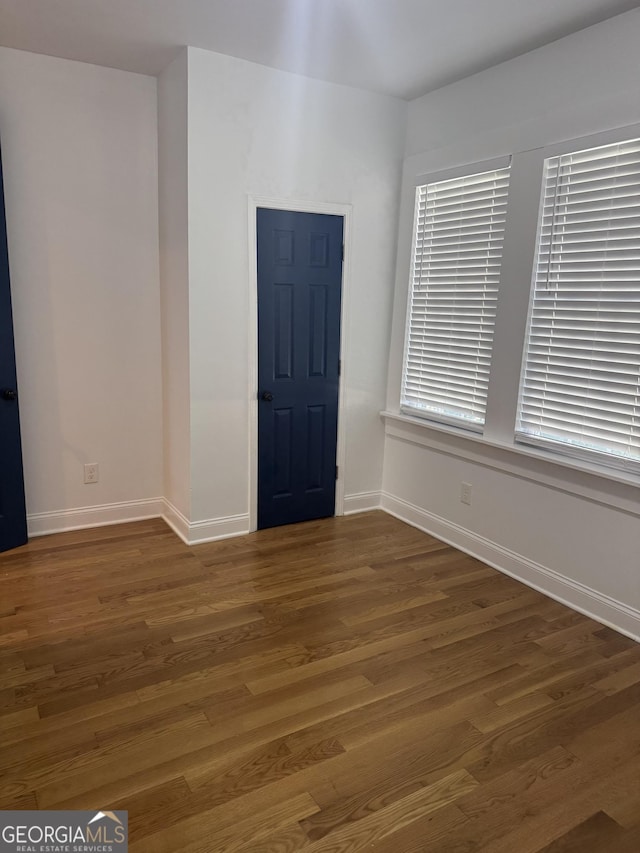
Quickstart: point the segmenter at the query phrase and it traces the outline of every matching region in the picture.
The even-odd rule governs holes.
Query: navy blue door
[[[258,326],[258,527],[263,528],[335,515],[336,453],[339,379],[343,220],[338,216],[260,209],[257,213]]]
[[[27,540],[27,535],[17,391],[7,244],[1,156],[0,157],[0,552],[24,544]]]

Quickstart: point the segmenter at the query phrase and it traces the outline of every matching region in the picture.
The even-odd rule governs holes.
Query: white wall
[[[384,433],[377,414],[384,401],[399,188],[407,105],[402,101],[307,79],[199,50],[186,49],[156,81],[151,78],[2,48],[0,52],[0,99],[28,508],[32,533],[162,511],[159,496],[167,496],[170,521],[200,524],[202,537],[246,529],[249,516],[249,407],[251,398],[249,356],[249,195],[351,205],[350,275],[345,293],[349,323],[344,364],[346,443],[345,489],[356,507],[380,494]],[[83,463],[99,462],[100,484],[83,485]]]
[[[351,273],[345,291],[349,324],[342,382],[346,383],[346,494],[379,493],[382,471],[383,432],[378,413],[384,403],[400,174],[407,104],[402,101],[301,77],[206,51],[189,48],[189,237],[192,482],[191,521],[230,518],[246,529],[249,509],[249,408],[251,394],[249,364],[249,256],[248,195],[352,205]]]
[[[162,344],[164,463],[164,496],[170,504],[169,512],[177,511],[186,519],[190,518],[191,506],[190,491],[191,487],[190,420],[188,217],[187,80],[187,53],[186,49],[163,71],[158,80],[159,226],[160,244],[160,280],[162,315]]]
[[[418,99],[410,104],[399,232],[397,275],[386,409],[398,413],[404,331],[409,275],[414,186],[419,175],[514,153],[500,297],[497,315],[485,443],[435,428],[387,417],[383,506],[511,572],[633,634],[640,636],[640,529],[637,478],[622,482],[546,461],[543,454],[526,454],[513,447],[513,425],[531,276],[543,159],[543,146],[632,124],[640,119],[637,50],[640,39],[640,11],[633,11]],[[459,493],[462,480],[473,484],[473,506],[460,505]]]
[[[71,509],[155,498],[162,494],[160,334],[158,274],[156,81],[149,77],[0,48],[0,130],[2,137],[10,261],[28,513],[32,532],[111,518],[109,513],[68,513]],[[100,483],[86,487],[83,482],[83,463],[99,462]],[[118,510],[121,516],[145,514],[145,504]]]

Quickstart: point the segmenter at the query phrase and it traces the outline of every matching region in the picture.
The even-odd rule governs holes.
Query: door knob
[[[273,395],[272,393],[268,391],[264,391],[261,396],[261,399],[264,401],[271,402],[273,399]]]
[[[17,392],[13,389],[3,389],[1,393],[2,398],[7,401],[12,401],[17,399]]]

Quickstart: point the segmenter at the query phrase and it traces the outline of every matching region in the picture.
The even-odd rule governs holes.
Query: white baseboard
[[[28,533],[30,538],[56,533],[150,519],[155,518],[162,518],[187,545],[192,545],[241,535],[249,532],[249,515],[239,515],[190,523],[182,513],[163,497],[147,500],[129,501],[110,504],[33,514],[27,515]]]
[[[163,497],[162,502],[162,509],[161,516],[167,524],[185,544],[189,545],[189,520],[171,503]]]
[[[381,492],[365,492],[344,496],[344,515],[363,512],[380,508],[381,496]]]
[[[640,611],[535,562],[471,531],[399,498],[383,492],[381,496],[381,508],[388,513],[482,561],[500,571],[552,598],[635,640],[640,642]]]
[[[163,516],[163,498],[130,501],[57,511],[31,514],[27,516],[28,536],[35,537],[54,533],[142,520]]]
[[[162,516],[166,522],[187,545],[194,545],[242,535],[249,533],[249,514],[244,514],[218,518],[195,522],[191,522],[175,507],[164,498]]]
[[[188,545],[194,545],[249,534],[249,514],[243,514],[190,523]]]

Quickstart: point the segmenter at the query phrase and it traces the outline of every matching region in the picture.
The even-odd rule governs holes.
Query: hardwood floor
[[[0,808],[128,809],[131,853],[244,851],[329,853],[418,853],[488,851],[506,853],[638,853],[640,843],[640,646],[389,516],[379,512],[282,528],[189,549],[159,520],[46,537],[0,557]]]

